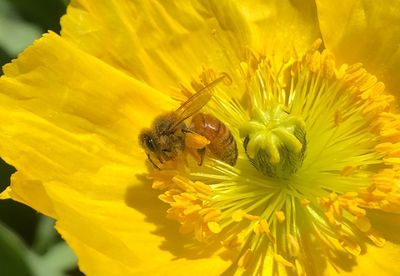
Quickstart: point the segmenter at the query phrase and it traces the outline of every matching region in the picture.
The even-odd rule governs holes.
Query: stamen
[[[248,249],[241,257],[239,260],[238,265],[240,267],[246,269],[249,267],[251,259],[252,259],[254,255],[251,249]]]
[[[274,259],[280,264],[286,267],[291,267],[289,268],[293,267],[293,264],[285,259],[285,258],[278,254],[275,254]]]
[[[399,214],[400,210],[400,141],[400,115],[393,113],[393,97],[385,92],[385,86],[374,76],[368,73],[360,63],[336,67],[333,55],[327,50],[319,51],[322,41],[318,39],[304,56],[286,55],[280,58],[273,56],[268,57],[254,51],[248,51],[248,59],[236,65],[237,75],[223,77],[232,84],[228,87],[216,86],[212,99],[201,111],[213,115],[226,125],[238,145],[238,161],[234,167],[207,155],[200,167],[194,151],[207,147],[212,141],[194,133],[186,133],[183,156],[162,165],[162,170],[152,172],[153,188],[164,192],[158,197],[169,205],[166,216],[179,222],[181,234],[192,233],[197,240],[207,245],[218,245],[229,251],[233,264],[249,274],[262,274],[267,262],[271,262],[271,270],[285,271],[294,275],[305,275],[310,264],[309,256],[317,253],[339,271],[343,268],[338,260],[342,258],[355,259],[361,252],[363,238],[367,237],[377,246],[384,246],[386,240],[377,231],[369,217],[368,208]],[[182,94],[187,97],[222,75],[205,66],[201,75],[189,85],[193,88],[182,88]]]

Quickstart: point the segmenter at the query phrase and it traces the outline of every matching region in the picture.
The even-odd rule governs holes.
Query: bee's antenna
[[[147,156],[149,160],[152,164],[153,166],[159,170],[161,170],[159,166],[157,166],[151,158],[150,154],[147,154]]]

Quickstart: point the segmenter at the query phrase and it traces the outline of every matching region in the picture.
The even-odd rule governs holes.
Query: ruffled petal
[[[248,29],[236,3],[232,1],[183,1],[138,1],[116,0],[99,2],[84,0],[72,1],[66,16],[62,20],[62,36],[76,44],[82,49],[117,68],[145,81],[155,87],[164,88],[175,85],[181,81],[189,81],[200,72],[204,64],[212,64],[219,71],[231,72],[232,64],[237,64],[237,60],[242,56],[247,45]]]
[[[83,242],[80,236],[75,236],[66,231],[62,225],[58,224],[57,223],[56,228],[63,238],[68,241],[68,245],[72,248],[74,252],[79,252],[79,257],[78,261],[79,269],[87,275],[105,275],[109,276],[132,275],[140,275],[144,275],[144,271],[133,270],[133,267],[127,266],[123,264],[112,259],[98,250],[89,246]]]
[[[391,0],[379,1],[361,1],[357,0],[343,1],[335,1],[317,0],[319,20],[323,39],[326,47],[334,53],[340,63],[350,63],[362,62],[368,71],[378,76],[378,78],[384,81],[390,91],[399,95],[400,73],[398,69],[400,65],[400,38],[399,34],[400,30],[400,2]]]
[[[315,3],[311,1],[299,3],[291,1],[275,1],[271,2],[259,1],[176,1],[172,2],[158,1],[122,1],[118,0],[98,2],[85,0],[73,1],[62,21],[62,36],[73,42],[82,49],[106,62],[159,88],[172,86],[181,81],[189,81],[200,73],[203,65],[212,65],[216,71],[223,71],[235,76],[238,62],[244,60],[248,48],[270,52],[280,53],[294,48],[298,51],[304,51],[316,39],[320,37]]]
[[[269,54],[284,54],[288,51],[295,50],[299,53],[306,51],[315,40],[321,37],[315,1],[305,0],[307,1],[291,1],[287,0],[279,1],[267,1],[253,0],[251,1],[240,1],[241,9],[250,27],[251,33],[251,46],[255,49],[262,49]]]
[[[12,199],[32,207],[44,214],[51,217],[56,218],[57,215],[54,209],[53,204],[47,193],[42,181],[37,179],[33,180],[28,178],[19,172],[16,172],[12,177],[11,181],[12,185],[6,188],[0,195],[0,199]]]
[[[117,271],[130,274],[142,271],[162,271],[170,269],[169,264],[176,254],[186,256],[176,226],[160,230],[165,220],[165,207],[146,182],[145,173],[147,169],[143,152],[138,149],[137,137],[140,130],[152,120],[150,113],[154,115],[172,107],[170,100],[161,92],[154,90],[103,62],[86,54],[55,34],[51,32],[38,41],[15,61],[4,68],[5,74],[0,80],[0,116],[2,117],[0,155],[19,171],[13,176],[11,187],[1,196],[13,198],[57,219],[57,228],[74,249],[83,268],[93,274],[101,268],[104,275],[111,275]],[[175,261],[184,265],[188,262],[199,263],[198,269],[210,269],[204,262],[211,264],[216,262],[224,268],[226,263],[217,257],[194,261],[185,258]],[[104,266],[92,268],[93,260],[104,261]],[[165,250],[159,250],[166,240]]]
[[[44,213],[55,216],[45,192],[45,184],[50,181],[79,176],[84,178],[96,174],[105,163],[112,162],[130,163],[135,156],[143,156],[138,150],[137,137],[141,127],[150,122],[149,110],[159,110],[169,102],[163,94],[152,89],[73,47],[52,32],[37,42],[14,62],[4,67],[5,75],[0,78],[0,114],[2,121],[0,127],[1,139],[0,152],[2,157],[20,172],[25,174],[23,179],[18,175],[12,183],[12,196]],[[137,171],[145,171],[144,162],[141,167]],[[152,100],[153,95],[159,99],[157,103]],[[33,185],[36,189],[28,189]]]
[[[120,153],[125,157],[141,156],[137,149],[138,143],[137,138],[140,130],[151,123],[152,118],[164,110],[169,110],[174,107],[170,98],[159,92],[75,48],[57,35],[50,33],[38,41],[15,61],[3,67],[5,74],[0,80],[0,111],[3,121],[0,127],[2,135],[2,156],[6,159],[11,159],[14,166],[19,165],[18,170],[28,169],[36,177],[40,175],[42,180],[66,173],[78,171],[83,167],[91,167],[93,160],[101,161],[100,156],[96,157],[103,149],[109,156],[116,152]],[[40,161],[54,168],[54,171],[41,171],[43,167]],[[68,151],[74,151],[77,156],[68,156]],[[29,151],[35,155],[22,154]]]

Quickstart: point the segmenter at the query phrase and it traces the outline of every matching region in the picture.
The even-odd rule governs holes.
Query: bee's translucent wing
[[[230,77],[224,74],[208,84],[202,88],[190,97],[173,113],[175,123],[171,126],[171,130],[175,129],[179,125],[185,120],[190,117],[196,113],[211,100],[212,96],[212,88],[220,82],[226,78]]]

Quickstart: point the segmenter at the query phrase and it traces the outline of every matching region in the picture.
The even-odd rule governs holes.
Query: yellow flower
[[[394,97],[399,87],[399,31],[400,5],[393,1],[302,1],[133,1],[123,0],[103,1],[77,0],[72,2],[62,22],[61,36],[50,32],[37,41],[14,61],[3,68],[5,73],[0,80],[0,157],[17,168],[10,187],[0,195],[19,201],[57,220],[56,228],[78,256],[80,269],[88,275],[283,275],[333,275],[340,271],[354,275],[384,274],[395,275],[400,254],[398,232],[400,225],[399,148],[400,118]],[[222,161],[207,148],[203,164],[199,166],[196,151],[214,140],[181,133],[187,148],[175,158],[160,157],[148,148],[144,151],[138,138],[141,131],[149,127],[158,115],[176,110],[190,95],[200,91],[212,91],[212,98],[201,111],[217,117],[229,130],[237,144],[238,158],[234,167]]]

